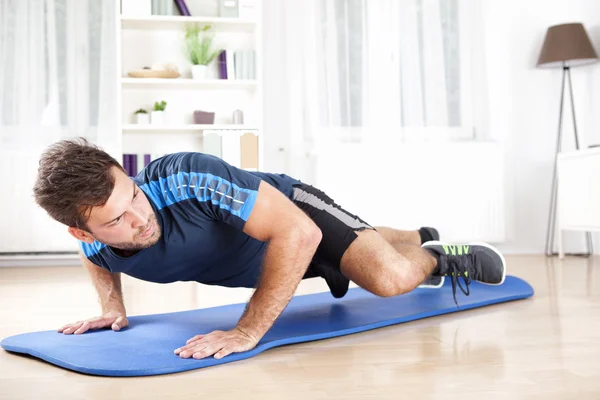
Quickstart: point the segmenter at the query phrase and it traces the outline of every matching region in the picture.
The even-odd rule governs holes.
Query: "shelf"
[[[137,17],[121,16],[121,25],[123,29],[151,30],[162,29],[178,29],[185,30],[186,24],[197,23],[201,25],[210,24],[214,30],[218,31],[233,32],[253,32],[256,28],[256,20],[250,19],[230,18],[208,17],[169,16],[151,16]]]
[[[132,89],[198,89],[202,88],[211,89],[225,89],[244,90],[257,88],[257,80],[238,80],[216,79],[205,79],[207,80],[180,78],[173,79],[163,78],[121,78],[123,88]]]
[[[251,131],[256,131],[259,129],[242,125],[235,125],[231,124],[227,125],[223,124],[193,124],[171,125],[134,124],[127,124],[122,127],[123,131],[130,132],[175,132],[173,131],[182,132],[188,132],[210,130],[228,130]]]

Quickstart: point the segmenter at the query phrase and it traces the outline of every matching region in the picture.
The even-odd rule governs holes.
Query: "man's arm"
[[[121,278],[120,273],[113,273],[102,268],[88,260],[82,253],[81,255],[82,261],[88,272],[99,297],[99,301],[101,305],[102,315],[112,311],[125,315],[126,315],[125,307],[123,302],[121,282]]]
[[[65,334],[80,334],[84,333],[90,329],[111,328],[116,331],[128,326],[128,322],[126,318],[126,312],[122,297],[120,273],[112,273],[98,266],[87,259],[84,255],[80,253],[83,265],[85,266],[90,276],[98,294],[102,312],[101,316],[82,321],[78,321],[74,323],[65,325],[57,330]]]
[[[227,332],[217,331],[204,335],[198,335],[190,339],[185,345],[174,352],[184,358],[203,358],[214,354],[216,358],[221,358],[231,353],[249,350],[257,344],[288,304],[310,263],[322,238],[322,232],[310,218],[279,191],[262,180],[259,187],[258,196],[251,213],[244,226],[244,232],[259,240],[268,242],[261,278],[258,286],[247,306],[235,329]]]
[[[311,219],[280,192],[265,182],[261,182],[257,200],[250,216],[244,228],[244,232],[259,240],[269,242],[264,259],[263,271],[259,284],[238,324],[238,329],[250,336],[254,337],[258,341],[269,329],[290,301],[298,285],[302,279],[322,238],[322,232]]]

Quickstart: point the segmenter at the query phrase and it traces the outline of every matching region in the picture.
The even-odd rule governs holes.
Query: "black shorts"
[[[333,293],[332,285],[338,280],[337,285],[343,285],[345,279],[340,271],[340,261],[346,250],[358,236],[356,232],[374,228],[358,217],[341,208],[331,198],[321,191],[307,184],[294,184],[293,202],[313,220],[322,232],[322,240],[304,277],[309,278],[319,276],[325,278]]]

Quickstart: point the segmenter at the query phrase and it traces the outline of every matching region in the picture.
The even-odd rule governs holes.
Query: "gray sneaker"
[[[442,287],[446,278],[443,276],[437,276],[431,275],[425,279],[420,285],[418,285],[419,288],[434,289],[438,289]]]
[[[438,289],[442,287],[444,283],[445,279],[443,276],[435,276],[431,275],[424,280],[418,287],[421,288],[434,289]],[[439,241],[440,237],[439,233],[435,228],[431,227],[422,227],[419,229],[425,231],[432,237],[434,241]]]
[[[422,247],[427,249],[435,254],[439,260],[439,274],[435,275],[442,277],[448,276],[452,281],[452,285],[455,302],[456,302],[456,285],[465,295],[469,295],[469,284],[473,280],[490,285],[499,285],[504,282],[506,274],[506,265],[505,260],[501,253],[491,245],[481,242],[475,242],[464,245],[453,245],[437,241],[430,241],[423,244]],[[464,287],[458,279],[462,278]]]

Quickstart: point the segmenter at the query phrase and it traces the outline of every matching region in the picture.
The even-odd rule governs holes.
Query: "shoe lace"
[[[450,256],[448,260],[448,268],[449,266],[448,274],[451,278],[452,287],[455,304],[459,307],[456,297],[456,290],[457,286],[466,296],[470,296],[470,291],[469,286],[472,282],[471,275],[468,270],[468,265],[474,265],[473,254],[468,254],[468,255],[457,257]],[[462,285],[460,279],[462,277]]]

